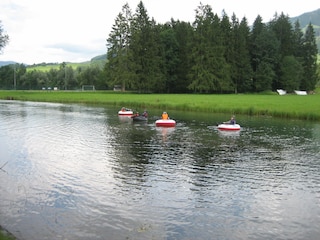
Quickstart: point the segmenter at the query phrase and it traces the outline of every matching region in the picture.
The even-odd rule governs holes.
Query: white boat
[[[176,123],[176,121],[172,119],[157,119],[155,123],[157,127],[175,127]]]
[[[281,95],[285,95],[286,93],[286,91],[281,89],[277,89],[278,94]]]
[[[241,128],[239,124],[229,124],[221,123],[223,124],[219,124],[218,127],[219,130],[234,131],[239,131]]]
[[[126,108],[122,108],[118,113],[118,116],[132,116],[133,115],[133,111],[130,109]]]
[[[307,93],[308,92],[304,91],[295,90],[294,92],[298,95],[307,95]]]

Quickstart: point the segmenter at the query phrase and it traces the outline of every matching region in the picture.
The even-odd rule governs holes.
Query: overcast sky
[[[49,0],[0,0],[0,20],[5,32],[10,38],[10,42],[2,51],[0,55],[0,61],[15,61],[21,63],[31,64],[45,62],[80,62],[87,61],[96,56],[106,53],[106,41],[116,17],[121,12],[123,4],[128,3],[133,13],[134,13],[140,0]],[[245,16],[251,25],[259,13],[265,23],[273,18],[274,14],[282,12],[290,17],[295,17],[303,13],[313,11],[320,8],[318,1],[308,0],[304,1],[298,0],[268,0],[264,1],[244,0],[160,0],[142,0],[150,18],[154,18],[157,23],[164,23],[172,19],[193,22],[195,18],[195,9],[201,4],[209,4],[215,13],[221,16],[223,9],[230,18],[234,12],[240,20]]]

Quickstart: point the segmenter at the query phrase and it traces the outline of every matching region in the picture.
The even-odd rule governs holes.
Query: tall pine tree
[[[233,88],[231,86],[230,69],[225,59],[224,47],[223,45],[221,35],[220,20],[216,14],[213,14],[212,9],[209,5],[201,5],[196,10],[196,19],[194,23],[195,32],[194,37],[192,53],[192,65],[189,77],[192,82],[188,87],[196,92],[216,92],[229,91]]]
[[[250,31],[247,22],[246,18],[243,18],[240,24],[239,24],[238,20],[234,14],[232,17],[233,47],[233,68],[232,66],[233,72],[232,77],[234,85],[235,93],[240,92],[252,91],[252,71],[250,63],[249,47],[249,33]]]
[[[191,56],[190,56],[192,44],[192,40],[194,35],[194,31],[190,23],[184,22],[176,21],[172,23],[178,45],[178,64],[176,70],[177,78],[173,86],[171,86],[170,91],[180,93],[188,91],[187,87],[191,82],[188,77],[188,73],[190,69],[191,65]]]
[[[258,15],[254,22],[250,37],[250,50],[251,62],[253,73],[253,90],[257,92],[268,90],[272,90],[272,85],[275,80],[275,68],[279,61],[279,46],[280,44],[275,35],[266,24],[262,23],[262,18]]]
[[[303,62],[302,64],[304,72],[303,79],[302,79],[300,87],[302,90],[311,91],[315,89],[316,84],[319,80],[317,74],[317,55],[318,51],[316,43],[314,30],[313,27],[311,23],[309,23],[304,36],[303,53]]]
[[[132,37],[131,41],[130,48],[133,54],[134,64],[134,68],[136,76],[134,80],[134,87],[140,92],[151,92],[157,90],[157,86],[163,86],[164,79],[164,75],[161,71],[161,65],[160,63],[162,60],[159,53],[160,48],[159,47],[159,32],[156,28],[156,24],[154,20],[150,20],[147,11],[144,6],[141,0],[138,5],[132,21]]]
[[[128,4],[125,4],[122,9],[122,13],[119,13],[112,28],[112,30],[107,41],[107,48],[108,46],[107,57],[108,61],[106,65],[106,70],[108,78],[109,85],[121,85],[122,91],[125,91],[127,85],[131,83],[134,75],[132,67],[132,55],[129,47],[130,45],[131,32],[130,27],[131,17],[131,10]]]

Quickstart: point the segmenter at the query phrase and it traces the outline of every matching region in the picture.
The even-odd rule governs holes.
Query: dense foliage
[[[1,21],[0,20],[0,52],[1,54],[1,50],[6,46],[9,41],[9,37],[8,35],[4,33],[4,30],[2,26]]]
[[[80,89],[85,85],[94,85],[96,89],[111,89],[115,86],[119,86],[122,91],[131,90],[143,93],[235,93],[271,91],[278,89],[283,89],[289,92],[296,90],[313,91],[319,81],[319,66],[317,66],[317,48],[313,26],[310,24],[302,31],[298,20],[293,26],[288,17],[282,13],[276,16],[268,23],[263,23],[263,19],[258,14],[252,26],[249,26],[246,18],[238,19],[234,14],[230,17],[224,12],[221,17],[214,13],[211,6],[200,4],[195,10],[195,20],[191,23],[172,19],[166,23],[160,24],[150,17],[142,1],[140,1],[134,14],[127,3],[123,6],[122,10],[117,16],[111,31],[107,39],[107,62],[104,67],[93,65],[75,68],[67,63],[60,64],[58,68],[53,68],[47,71],[29,70],[22,64],[8,65],[0,68],[0,89],[41,89],[56,88],[64,90],[71,90]],[[8,40],[8,36],[4,35],[0,24],[0,49],[5,46]]]
[[[213,12],[211,6],[201,4],[197,7],[195,19],[192,24],[173,20],[164,24],[156,24],[155,20],[150,18],[141,0],[133,15],[127,3],[117,17],[107,41],[108,51],[108,60],[106,67],[108,85],[121,85],[123,91],[127,89],[136,90],[140,92],[171,92],[182,93],[191,92],[202,93],[257,92],[280,89],[284,89],[289,92],[297,89],[309,91],[314,90],[318,81],[317,68],[317,49],[313,27],[310,22],[304,34],[297,20],[293,27],[288,16],[283,14],[275,15],[273,20],[266,24],[259,15],[258,15],[251,29],[245,17],[240,21],[234,14],[230,19],[224,12],[221,18]]]
[[[11,90],[9,89],[26,90],[52,89],[56,88],[60,90],[76,90],[80,89],[84,86],[90,85],[95,87],[95,89],[107,89],[106,78],[102,68],[98,65],[92,65],[74,68],[63,61],[58,68],[51,68],[46,71],[33,69],[29,71],[24,64],[17,64],[7,65],[0,68],[0,89]]]

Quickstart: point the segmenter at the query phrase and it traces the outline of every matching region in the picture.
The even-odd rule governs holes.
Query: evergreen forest
[[[121,85],[123,91],[127,89],[133,89],[139,92],[184,93],[233,93],[256,92],[284,89],[289,92],[298,89],[308,91],[313,91],[318,81],[317,72],[317,49],[314,30],[311,22],[303,34],[298,20],[292,25],[288,17],[282,13],[276,16],[268,23],[263,23],[263,19],[258,15],[250,28],[246,18],[238,19],[234,14],[230,17],[224,12],[221,17],[214,13],[211,6],[200,4],[196,9],[195,19],[193,23],[172,20],[164,24],[157,24],[154,19],[150,18],[141,0],[133,14],[127,3],[123,6],[122,11],[118,14],[107,42],[108,48],[106,70],[108,82],[113,85]]]
[[[283,13],[274,15],[273,19],[265,24],[259,14],[251,27],[244,16],[241,20],[234,14],[230,17],[224,12],[219,16],[215,13],[210,5],[201,4],[195,8],[195,20],[191,23],[172,19],[165,23],[158,23],[150,16],[141,0],[134,11],[126,3],[116,17],[110,33],[106,38],[106,52],[107,60],[103,67],[95,65],[74,68],[65,63],[60,64],[59,68],[46,71],[28,70],[24,64],[17,64],[0,67],[0,89],[40,89],[49,87],[67,90],[79,89],[84,85],[94,85],[96,90],[113,89],[116,85],[123,91],[133,91],[141,93],[253,93],[283,89],[289,92],[296,90],[313,91],[319,81],[319,67],[317,63],[317,49],[315,32],[311,21],[303,31],[298,20],[293,25],[288,16]]]

